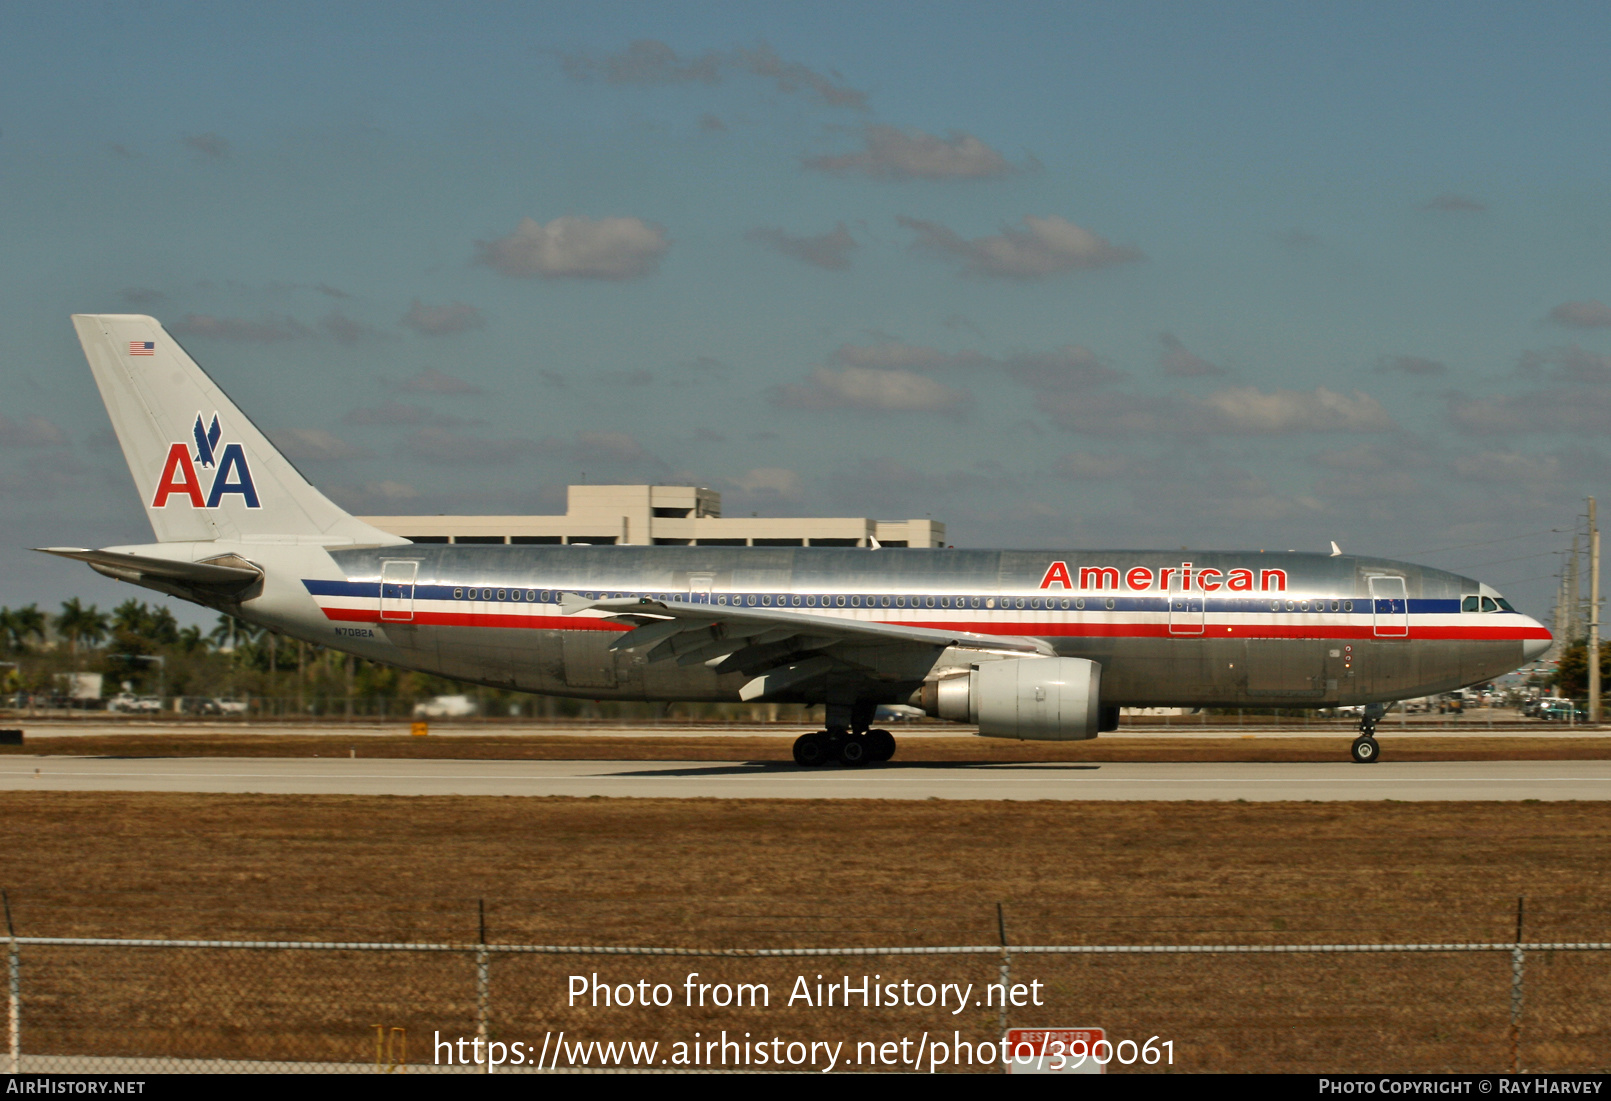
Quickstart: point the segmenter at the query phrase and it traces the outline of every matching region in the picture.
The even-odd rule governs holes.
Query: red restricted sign
[[[1104,1073],[1106,1063],[1112,1060],[1112,1050],[1102,1028],[1067,1028],[1045,1029],[1018,1028],[1007,1031],[1007,1072],[1014,1074],[1045,1074],[1062,1073],[1083,1074]]]

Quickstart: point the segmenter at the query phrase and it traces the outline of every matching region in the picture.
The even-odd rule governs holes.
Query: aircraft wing
[[[594,600],[568,592],[560,604],[566,615],[597,610],[634,627],[612,643],[611,650],[645,651],[648,662],[675,660],[679,665],[706,664],[719,673],[742,672],[751,678],[739,693],[744,700],[760,700],[835,671],[867,676],[883,656],[934,657],[947,647],[1051,656],[1053,652],[1045,641],[1022,636],[1003,636],[847,619],[791,610],[658,601],[644,598]]]

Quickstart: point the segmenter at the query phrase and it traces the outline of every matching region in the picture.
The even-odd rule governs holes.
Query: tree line
[[[398,670],[283,636],[228,615],[219,615],[210,630],[196,625],[181,627],[170,609],[132,598],[106,612],[75,597],[63,602],[53,615],[34,604],[16,608],[0,607],[0,645],[6,660],[0,667],[0,683],[6,695],[51,696],[59,691],[61,673],[103,673],[105,694],[115,694],[126,685],[133,694],[172,697],[237,698],[255,697],[281,701],[281,710],[327,709],[329,700],[397,700],[476,691],[443,678]]]

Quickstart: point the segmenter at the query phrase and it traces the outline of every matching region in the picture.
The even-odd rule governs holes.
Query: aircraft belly
[[[1058,652],[1093,660],[1102,665],[1101,691],[1104,704],[1127,706],[1323,707],[1408,698],[1449,690],[1493,677],[1521,665],[1520,646],[1510,642],[1464,642],[1456,647],[1443,640],[1103,638],[1059,641]]]

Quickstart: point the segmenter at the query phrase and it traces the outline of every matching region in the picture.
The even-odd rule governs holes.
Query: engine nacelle
[[[966,671],[926,682],[921,692],[922,707],[930,716],[978,724],[980,735],[1034,740],[1080,740],[1095,737],[1104,725],[1099,693],[1101,670],[1099,663],[1079,658],[1024,658],[982,662]]]

